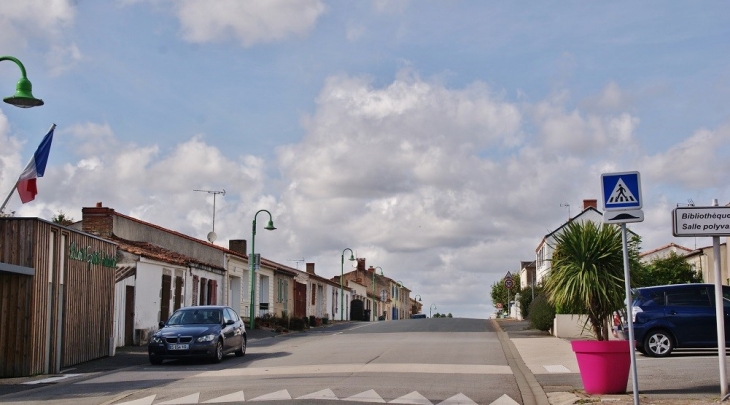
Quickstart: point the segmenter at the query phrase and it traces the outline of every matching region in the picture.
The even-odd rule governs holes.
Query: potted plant
[[[562,232],[556,235],[556,243],[551,268],[545,278],[544,288],[550,303],[555,307],[565,311],[586,316],[586,323],[584,329],[588,328],[593,334],[596,340],[575,340],[570,343],[577,358],[585,391],[590,394],[625,393],[630,367],[630,349],[628,340],[608,340],[612,330],[610,323],[613,312],[623,308],[625,297],[625,288],[623,266],[623,246],[621,230],[618,226],[609,224],[597,224],[591,221],[583,222],[570,222]]]

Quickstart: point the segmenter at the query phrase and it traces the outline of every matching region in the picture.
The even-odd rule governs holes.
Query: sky
[[[486,1],[164,0],[88,1],[80,0],[3,0],[0,9],[0,54],[17,57],[25,66],[34,94],[46,104],[29,110],[0,104],[0,192],[6,197],[51,124],[57,124],[45,176],[39,180],[36,200],[23,205],[15,192],[5,212],[49,219],[60,212],[80,221],[82,208],[100,203],[121,213],[204,240],[214,227],[219,245],[227,248],[229,239],[251,239],[252,220],[257,219],[256,254],[301,270],[306,262],[315,263],[316,274],[329,278],[340,274],[342,253],[348,248],[420,297],[425,308],[460,317],[487,318],[493,311],[490,287],[508,272],[519,272],[520,262],[535,260],[535,251],[542,238],[582,210],[584,199],[597,199],[602,211],[601,174],[639,171],[645,220],[628,227],[641,236],[643,252],[674,242],[691,248],[712,245],[708,238],[673,238],[671,209],[694,202],[698,206],[730,203],[730,9],[725,1],[683,2]],[[0,96],[11,96],[20,71],[10,60],[0,63]],[[277,231],[264,231],[268,216],[271,212]]]

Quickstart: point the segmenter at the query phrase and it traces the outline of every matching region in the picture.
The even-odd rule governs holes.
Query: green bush
[[[519,298],[519,303],[522,317],[528,320],[529,316],[529,307],[532,302],[533,298],[533,291],[532,287],[526,287],[520,291]],[[539,287],[536,287],[534,291],[535,295],[539,295],[540,291]]]
[[[549,331],[553,326],[553,321],[555,317],[555,309],[547,300],[544,294],[537,295],[530,305],[528,313],[530,314],[529,319],[532,328],[544,331]]]
[[[304,321],[308,319],[306,318],[305,318],[292,317],[290,321],[289,327],[291,330],[302,331],[306,328],[308,322]]]

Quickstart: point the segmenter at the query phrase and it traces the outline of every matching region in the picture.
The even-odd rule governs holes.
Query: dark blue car
[[[666,357],[675,349],[692,348],[717,348],[717,321],[715,307],[715,292],[713,284],[677,284],[633,289],[633,313],[634,331],[637,350],[646,355],[654,357]],[[724,324],[726,345],[730,343],[730,286],[723,286]],[[628,330],[624,335],[628,338]]]
[[[245,355],[247,343],[245,325],[235,311],[229,307],[223,306],[195,306],[178,309],[166,322],[160,322],[160,330],[153,335],[148,345],[149,362],[156,365],[161,364],[165,359],[206,358],[216,363],[220,362],[225,354],[232,353],[239,357]]]

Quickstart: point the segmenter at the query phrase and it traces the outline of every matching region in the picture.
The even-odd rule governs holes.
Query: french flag
[[[48,159],[52,142],[54,130],[56,126],[54,123],[41,142],[38,148],[20,176],[16,186],[21,200],[24,204],[34,200],[37,193],[36,178],[43,177]]]

